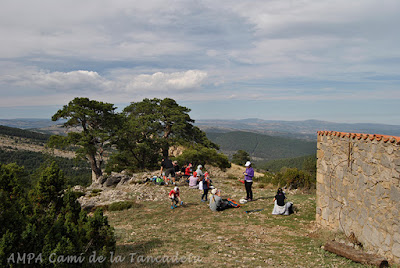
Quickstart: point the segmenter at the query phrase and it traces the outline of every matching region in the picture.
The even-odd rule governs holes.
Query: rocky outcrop
[[[82,207],[87,210],[91,210],[96,207],[108,205],[117,202],[131,200],[136,202],[159,201],[167,200],[170,188],[159,186],[149,182],[144,184],[145,179],[160,175],[158,169],[157,171],[137,173],[129,175],[127,172],[115,173],[114,172],[107,176],[100,177],[97,181],[87,188],[80,186],[75,186],[73,190],[86,194],[78,199]],[[207,165],[205,167],[210,174],[211,178],[225,178],[233,176],[241,179],[246,168],[233,164],[231,168],[224,170],[219,169],[219,168]],[[263,174],[257,173],[256,176],[260,176]]]
[[[138,202],[167,200],[168,196],[168,190],[164,187],[155,185],[149,182],[145,183],[146,178],[150,178],[159,175],[159,171],[152,172],[146,172],[129,175],[123,172],[121,173],[113,173],[106,177],[99,178],[99,180],[87,188],[80,186],[75,186],[72,190],[86,194],[78,199],[83,209],[90,211],[96,207],[108,205],[117,202],[131,200]]]

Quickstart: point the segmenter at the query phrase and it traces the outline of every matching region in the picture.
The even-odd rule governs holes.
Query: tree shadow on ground
[[[185,203],[184,201],[183,207],[189,207],[198,206],[199,204],[200,203],[189,202]]]
[[[258,197],[253,199],[253,201],[262,200],[273,200],[275,196],[268,196],[266,197]]]
[[[155,255],[151,254],[152,250],[163,245],[165,243],[159,239],[152,239],[147,241],[122,245],[118,245],[117,248],[112,266],[113,268],[132,267],[146,267],[152,268],[171,267],[178,266],[182,264],[179,260],[179,256],[175,257],[174,255],[160,254],[162,255]],[[123,261],[116,259],[119,255],[125,259]]]

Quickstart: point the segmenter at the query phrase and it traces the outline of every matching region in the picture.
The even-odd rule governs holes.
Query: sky
[[[77,96],[114,104],[120,111],[131,103],[148,98],[174,98],[180,105],[190,108],[191,119],[234,119],[257,118],[268,120],[304,120],[311,119],[347,123],[378,123],[400,125],[399,109],[400,89],[400,0],[246,0],[236,1],[148,0],[144,1],[126,0],[57,0],[1,0],[0,8],[0,119],[27,118],[49,118]]]

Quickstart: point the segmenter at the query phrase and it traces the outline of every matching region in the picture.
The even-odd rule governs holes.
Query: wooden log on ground
[[[334,241],[330,241],[325,244],[324,248],[325,250],[336,254],[354,261],[360,263],[367,265],[371,265],[379,267],[389,267],[389,265],[388,261],[381,257],[366,253],[356,249],[350,246],[345,245],[345,244]]]

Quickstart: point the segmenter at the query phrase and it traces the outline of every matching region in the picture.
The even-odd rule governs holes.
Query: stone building
[[[396,263],[400,263],[400,146],[400,137],[327,131],[318,131],[317,159],[317,197],[316,220],[319,225],[332,230],[344,232],[348,236],[353,233],[358,241],[363,244],[364,249],[384,257]]]

